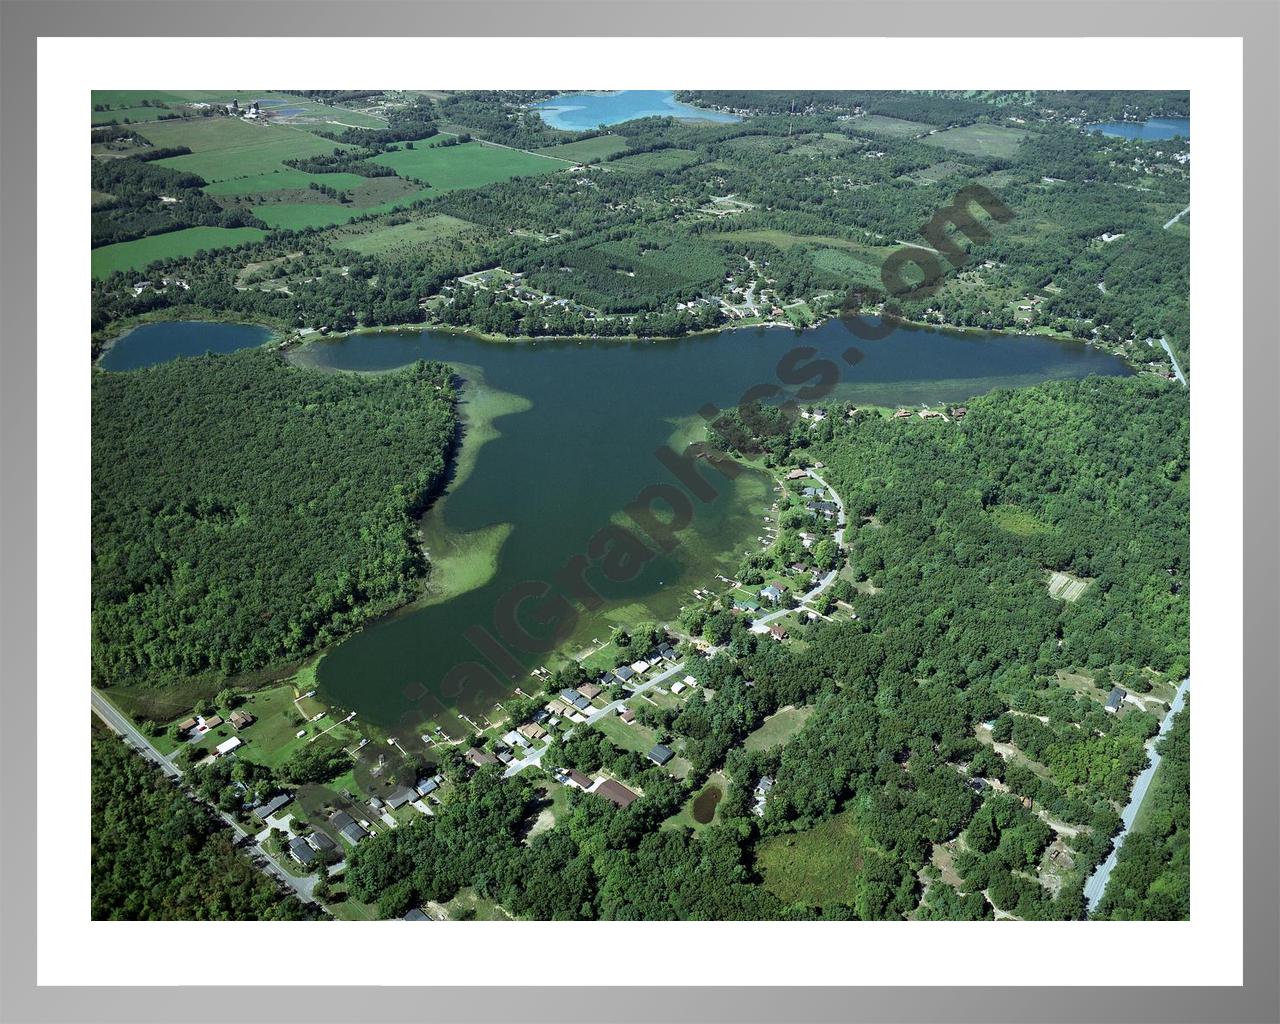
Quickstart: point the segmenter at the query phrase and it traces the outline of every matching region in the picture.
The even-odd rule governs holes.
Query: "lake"
[[[579,131],[594,129],[602,125],[611,125],[640,118],[656,116],[724,123],[741,121],[740,116],[682,103],[676,100],[674,90],[625,90],[614,92],[598,92],[563,94],[533,105],[531,109],[537,110],[548,125],[557,129]]]
[[[224,353],[264,344],[275,332],[258,325],[216,322],[179,321],[142,324],[120,336],[100,358],[98,365],[105,370],[126,371],[166,362],[179,357],[203,355],[207,352]]]
[[[515,685],[493,671],[495,656],[521,683],[547,654],[506,643],[495,612],[530,582],[529,594],[540,595],[574,557],[588,553],[593,535],[611,523],[632,525],[621,512],[649,485],[687,487],[654,453],[669,442],[676,451],[703,435],[699,409],[709,402],[728,409],[752,386],[779,383],[779,361],[796,346],[807,346],[802,368],[825,358],[841,370],[833,398],[885,405],[961,401],[997,387],[1024,386],[1052,379],[1130,373],[1122,360],[1084,345],[1036,337],[960,334],[902,325],[881,341],[861,340],[841,320],[798,334],[788,329],[743,329],[667,342],[543,341],[496,343],[430,330],[383,332],[314,341],[290,355],[300,365],[336,370],[380,371],[428,358],[451,363],[466,381],[460,408],[467,433],[452,484],[421,522],[437,589],[425,602],[366,627],[325,654],[317,670],[322,697],[402,736],[415,736],[424,720],[438,719],[453,733],[463,728],[451,715],[458,710],[477,720]],[[672,619],[695,587],[714,584],[716,572],[731,573],[747,550],[759,550],[764,518],[774,496],[768,477],[750,470],[729,482],[703,462],[698,470],[715,493],[707,500],[689,498],[694,514],[670,551],[653,558],[633,580],[613,582],[594,569],[585,576],[606,601],[568,624],[562,633],[572,650],[606,636],[615,622]],[[537,596],[525,601],[521,623],[534,639],[548,632],[531,621],[542,608]]]
[[[1096,124],[1086,126],[1089,131],[1113,137],[1151,141],[1165,140],[1180,137],[1190,140],[1190,118],[1153,118],[1143,122],[1122,121]]]

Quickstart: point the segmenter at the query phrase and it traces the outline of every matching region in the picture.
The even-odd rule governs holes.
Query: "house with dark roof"
[[[621,682],[625,683],[632,679],[636,673],[628,666],[621,666],[614,669],[614,674]]]
[[[308,866],[315,862],[317,853],[303,837],[295,837],[288,843],[288,849],[291,857],[304,866]]]
[[[1103,710],[1110,713],[1116,713],[1127,696],[1127,692],[1123,688],[1116,686],[1111,690]]]
[[[586,775],[575,769],[569,769],[565,774],[567,782],[583,790],[589,789],[592,784],[592,780]]]
[[[349,843],[355,845],[368,835],[364,828],[345,811],[340,811],[331,816],[330,823]]]
[[[834,517],[838,511],[838,507],[834,502],[823,500],[809,502],[806,507],[811,512],[817,515],[821,515],[828,518]]]
[[[329,836],[322,832],[314,831],[307,838],[309,845],[319,853],[323,853],[332,850],[336,848],[336,844]]]
[[[385,803],[390,809],[395,810],[417,798],[418,793],[414,790],[402,785],[386,798]]]
[[[662,744],[656,744],[648,753],[648,758],[656,764],[662,766],[671,761],[674,756],[673,751],[668,747]]]
[[[402,920],[409,921],[428,921],[432,919],[419,908],[413,908],[403,915]]]
[[[465,756],[467,761],[477,768],[487,765],[497,763],[497,759],[491,754],[475,747],[470,747]],[[419,791],[423,796],[432,790],[423,790],[420,782]],[[433,789],[435,785],[434,780],[423,780],[432,783]]]
[[[264,821],[290,802],[292,799],[292,794],[279,794],[260,806],[254,809],[253,814],[260,820]]]

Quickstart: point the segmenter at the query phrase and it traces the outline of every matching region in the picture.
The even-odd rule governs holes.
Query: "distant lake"
[[[274,333],[269,329],[258,325],[216,322],[190,321],[150,323],[139,326],[118,338],[99,360],[99,367],[112,371],[128,371],[167,362],[180,357],[202,355],[207,352],[225,353],[264,344]]]
[[[1144,122],[1119,121],[1096,124],[1086,126],[1089,131],[1112,137],[1152,141],[1171,139],[1177,137],[1190,139],[1190,118],[1153,118]]]
[[[452,732],[465,727],[447,717],[458,709],[476,719],[509,695],[513,684],[483,672],[457,673],[488,658],[466,633],[495,627],[495,610],[521,581],[550,581],[571,558],[589,549],[594,533],[611,522],[628,523],[622,511],[646,486],[679,482],[654,451],[669,442],[679,449],[703,432],[698,411],[709,402],[729,408],[752,386],[779,383],[779,360],[798,345],[812,349],[803,366],[825,358],[839,371],[833,398],[888,406],[960,401],[991,390],[1096,374],[1130,374],[1124,361],[1092,347],[1043,337],[952,333],[904,325],[877,342],[860,339],[840,320],[798,334],[786,329],[741,329],[669,341],[536,341],[496,343],[431,330],[391,331],[314,341],[289,355],[299,365],[335,370],[383,371],[428,358],[453,364],[465,381],[460,412],[481,445],[464,444],[458,477],[422,520],[423,538],[443,584],[466,576],[467,591],[378,621],[327,651],[317,670],[323,698],[370,721],[414,735],[420,719],[438,716]],[[703,467],[717,494],[711,501],[694,501],[695,515],[673,550],[654,558],[633,580],[614,583],[588,572],[606,602],[594,612],[584,612],[572,630],[572,643],[582,647],[622,622],[671,620],[697,587],[715,585],[715,573],[732,573],[745,551],[758,550],[773,481],[751,470],[729,483]],[[519,682],[545,655],[512,648]],[[477,409],[504,409],[496,421],[476,414]]]
[[[557,129],[577,131],[594,129],[602,125],[612,125],[640,118],[658,116],[726,123],[741,121],[740,116],[694,106],[677,101],[673,90],[625,90],[611,93],[583,93],[563,94],[533,105],[548,125]]]

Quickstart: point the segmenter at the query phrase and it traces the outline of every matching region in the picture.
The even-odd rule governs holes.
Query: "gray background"
[[[1278,472],[1277,245],[1280,240],[1277,149],[1280,16],[1275,2],[1144,2],[1140,0],[949,3],[897,0],[893,3],[617,2],[406,3],[401,0],[255,0],[47,2],[0,0],[0,297],[4,308],[0,346],[0,526],[0,665],[0,790],[4,826],[0,832],[0,1019],[7,1021],[396,1021],[413,1020],[686,1021],[1258,1021],[1280,1021],[1280,934],[1278,848],[1277,680]],[[35,208],[36,38],[43,36],[413,36],[804,35],[908,37],[923,34],[957,39],[956,62],[970,61],[964,38],[985,36],[1229,36],[1245,38],[1245,408],[1207,411],[1244,419],[1245,747],[1244,988],[837,988],[757,988],[475,989],[461,988],[237,988],[220,985],[172,991],[129,988],[35,988],[34,830],[28,827],[34,790],[35,682]],[[1113,949],[1101,931],[1095,960],[1061,966],[1074,979],[1114,974]],[[388,948],[388,964],[421,964],[429,942],[415,950]],[[573,958],[594,978],[609,969],[610,956]],[[1155,962],[1177,966],[1177,949],[1150,949]],[[974,968],[984,980],[1001,981],[998,964]],[[69,360],[84,356],[75,336],[65,340]],[[1212,338],[1200,338],[1199,359],[1212,358]],[[255,976],[270,975],[269,964],[245,968]],[[742,80],[727,84],[751,87],[750,68],[744,66]],[[851,976],[856,970],[857,946],[850,943]],[[488,954],[501,972],[501,949]],[[833,927],[830,941],[851,941]],[[973,63],[980,77],[989,55]]]

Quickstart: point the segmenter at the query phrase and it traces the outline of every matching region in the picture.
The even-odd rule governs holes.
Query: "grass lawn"
[[[166,261],[193,255],[202,250],[215,250],[229,248],[263,239],[267,233],[261,229],[249,227],[232,228],[197,226],[100,247],[93,250],[91,256],[92,274],[93,278],[104,278],[117,271],[140,270],[157,261]]]
[[[550,156],[582,163],[592,163],[621,152],[627,149],[627,143],[624,138],[612,135],[602,135],[588,139],[540,149],[535,152]]]
[[[1003,529],[1020,537],[1052,532],[1052,527],[1045,523],[1030,511],[1013,504],[1001,504],[990,509],[990,517]]]
[[[624,750],[629,750],[646,756],[657,741],[654,733],[647,727],[634,720],[631,724],[623,723],[616,715],[608,715],[594,726],[605,734],[614,745]]]
[[[881,280],[881,265],[865,257],[838,248],[825,248],[815,251],[812,255],[813,264],[820,270],[837,274],[852,283],[875,284]]]
[[[348,148],[295,127],[284,125],[253,124],[227,116],[189,120],[160,122],[146,126],[141,133],[157,147],[187,146],[192,153],[158,161],[161,165],[196,173],[210,183],[284,170],[282,160],[332,153],[334,148]]]
[[[785,903],[799,902],[823,907],[841,903],[853,904],[857,890],[857,877],[863,862],[863,842],[847,810],[808,831],[772,837],[758,847],[756,863],[766,887]]]
[[[719,822],[720,805],[728,791],[729,781],[722,771],[717,771],[710,776],[702,789],[685,803],[678,812],[663,822],[661,827],[665,829],[687,827],[697,831]],[[712,807],[712,817],[706,821],[699,821],[695,816],[695,804],[702,803],[704,817],[706,807]],[[707,792],[713,789],[718,790],[721,795],[719,800],[714,800]]]
[[[427,181],[433,194],[459,189],[479,187],[509,180],[520,176],[552,173],[570,165],[560,160],[473,142],[451,146],[431,146],[425,143],[416,144],[414,150],[399,149],[374,157],[372,162],[391,167],[400,175]]]
[[[512,917],[501,907],[492,901],[477,894],[472,887],[461,889],[454,898],[444,905],[450,920],[506,921]]]
[[[747,751],[767,750],[783,745],[800,731],[814,710],[812,705],[800,707],[788,707],[767,718],[764,723],[747,737],[743,745]]]
[[[974,124],[950,129],[929,137],[924,141],[953,151],[984,157],[1009,158],[1016,153],[1019,142],[1030,134],[1025,130],[998,125]]]

